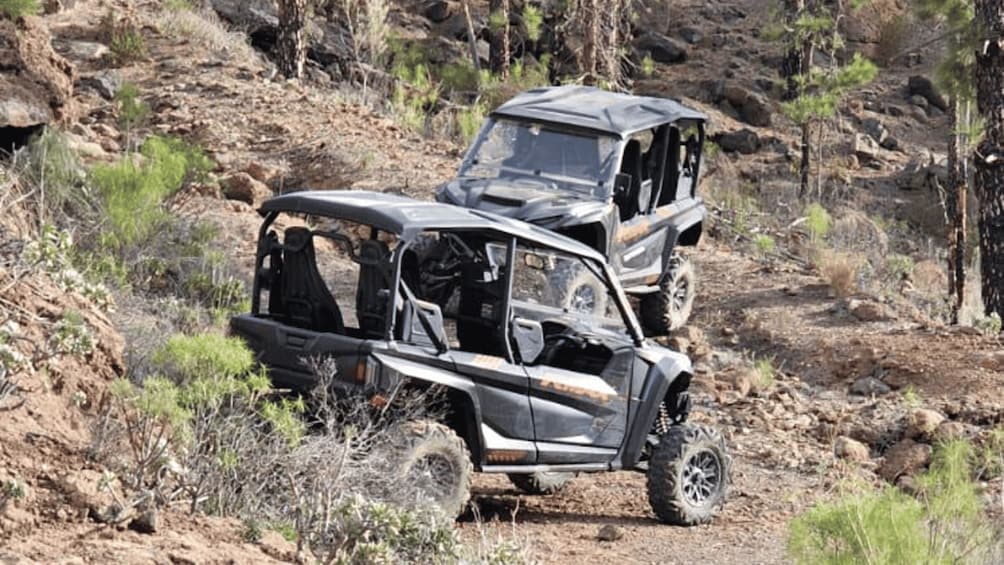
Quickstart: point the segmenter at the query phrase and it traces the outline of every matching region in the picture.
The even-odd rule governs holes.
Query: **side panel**
[[[600,376],[569,371],[549,366],[526,367],[527,372],[530,377],[530,402],[533,414],[540,463],[572,463],[578,461],[594,461],[596,457],[606,452],[605,448],[615,449],[621,445],[626,432],[628,397],[633,356],[631,348],[617,351]]]
[[[531,443],[534,439],[529,397],[529,379],[521,366],[507,362],[504,358],[453,350],[450,354],[458,371],[472,381],[481,409],[482,434],[486,428],[491,432],[485,435],[486,447],[485,461],[489,463],[535,463],[538,456]],[[508,443],[513,439],[518,443]]]
[[[338,373],[342,375],[352,375],[363,351],[363,341],[344,335],[318,332],[288,327],[274,321],[249,315],[240,315],[231,319],[231,328],[235,335],[245,339],[259,361],[271,369],[271,376],[277,385],[297,389],[309,389],[317,382],[310,368],[310,360],[315,358],[330,357],[335,359]]]
[[[625,288],[658,284],[658,278],[663,274],[666,261],[677,243],[678,236],[692,226],[703,221],[706,214],[706,209],[701,198],[688,198],[655,209],[652,214],[639,216],[617,226],[611,250],[611,262]]]

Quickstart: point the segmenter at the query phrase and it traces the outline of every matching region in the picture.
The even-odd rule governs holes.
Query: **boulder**
[[[692,45],[695,45],[701,42],[704,38],[704,36],[700,30],[696,27],[686,26],[679,30],[678,34],[683,40]]]
[[[907,428],[907,437],[915,439],[928,439],[932,438],[939,427],[946,419],[943,415],[933,410],[922,408],[918,408],[911,414]]]
[[[46,26],[40,18],[27,15],[16,22],[9,20],[0,20],[0,77],[0,128],[29,128],[67,119],[71,113],[75,69],[67,60],[53,51],[50,35]]]
[[[723,98],[736,110],[743,121],[753,126],[762,127],[771,126],[772,114],[768,101],[763,96],[738,85],[726,85],[723,90]]]
[[[930,445],[916,442],[911,439],[904,439],[889,449],[886,453],[883,461],[877,471],[880,477],[893,484],[902,476],[912,476],[925,468],[930,462],[933,449]]]
[[[736,152],[749,155],[755,153],[759,150],[761,145],[759,135],[755,132],[747,128],[738,131],[722,133],[713,138],[723,151],[730,153]]]
[[[112,100],[121,88],[123,83],[123,79],[119,73],[112,71],[101,71],[90,75],[82,76],[79,81],[80,86],[90,88],[96,92],[103,98],[107,100]]]
[[[654,61],[665,64],[676,64],[686,62],[688,55],[687,48],[679,42],[656,32],[649,31],[636,38],[634,46],[639,52],[647,52]]]
[[[889,386],[883,382],[873,377],[868,376],[857,379],[852,385],[850,389],[851,394],[863,396],[876,396],[888,394],[892,390]]]
[[[596,536],[598,540],[610,542],[620,540],[624,535],[624,528],[621,527],[614,524],[605,524],[599,528]]]
[[[932,80],[924,76],[917,75],[909,77],[907,88],[909,95],[922,97],[927,103],[943,112],[947,111],[949,107],[947,101],[934,84]]]
[[[423,10],[423,15],[432,22],[440,23],[450,18],[453,13],[454,7],[449,1],[438,0],[427,3]]]
[[[881,149],[880,145],[869,135],[861,133],[855,135],[852,151],[861,162],[869,162],[878,160],[879,153]]]
[[[255,207],[259,206],[265,199],[271,197],[272,193],[268,186],[252,177],[251,175],[245,172],[241,172],[223,178],[219,181],[225,197],[232,200],[237,200],[251,205]]]
[[[834,447],[834,453],[838,458],[845,459],[857,462],[867,462],[870,458],[870,450],[866,445],[854,439],[844,436],[840,436],[835,440]]]
[[[862,127],[867,134],[880,144],[881,144],[888,138],[888,131],[883,123],[879,120],[875,118],[867,118],[861,121]]]
[[[850,299],[847,304],[848,312],[855,318],[864,322],[869,322],[886,321],[892,319],[892,317],[888,307],[883,304],[870,300],[854,299]]]

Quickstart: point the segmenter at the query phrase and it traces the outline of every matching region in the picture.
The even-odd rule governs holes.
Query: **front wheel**
[[[549,284],[552,294],[549,304],[559,306],[565,311],[582,313],[601,317],[605,315],[607,306],[607,290],[602,281],[584,266],[575,264],[561,265],[549,274]]]
[[[731,458],[727,452],[723,438],[714,428],[690,424],[671,426],[667,433],[661,436],[650,460],[647,476],[647,488],[650,505],[660,521],[673,525],[692,526],[710,522],[723,506],[728,488],[731,466]]]
[[[518,488],[525,493],[533,495],[548,495],[556,493],[563,489],[575,476],[575,473],[563,472],[534,472],[536,473],[522,474],[512,473],[508,474],[509,480]]]
[[[663,278],[658,291],[641,298],[641,316],[643,323],[648,331],[657,335],[665,335],[685,325],[689,319],[693,306],[696,289],[696,271],[688,258],[674,253],[670,259],[669,268]]]
[[[455,517],[460,514],[469,500],[473,468],[469,452],[464,440],[448,427],[438,422],[421,420],[403,423],[395,429],[389,455],[399,479],[407,487],[412,488],[426,496],[448,516]]]

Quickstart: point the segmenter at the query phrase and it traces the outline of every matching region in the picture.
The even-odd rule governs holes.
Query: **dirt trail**
[[[474,498],[490,534],[527,541],[541,562],[740,563],[783,563],[787,522],[849,476],[878,483],[873,471],[881,457],[859,465],[848,463],[833,456],[833,438],[899,424],[905,410],[899,391],[876,399],[849,395],[848,388],[859,376],[874,376],[901,392],[910,386],[924,402],[963,423],[986,426],[1004,420],[1003,344],[997,340],[929,325],[898,313],[888,321],[863,322],[850,315],[845,302],[833,297],[819,278],[793,264],[764,263],[729,249],[725,241],[708,241],[694,254],[701,286],[692,325],[704,334],[688,333],[697,366],[694,419],[717,426],[724,433],[734,456],[734,489],[722,515],[711,525],[688,529],[663,526],[656,521],[646,501],[644,475],[626,472],[578,477],[564,492],[550,497],[520,496],[503,476],[478,476]],[[118,70],[124,78],[137,83],[152,107],[153,130],[185,136],[208,147],[224,175],[257,163],[276,169],[271,186],[280,190],[301,186],[354,188],[392,187],[420,198],[430,198],[432,187],[452,173],[461,153],[455,143],[427,140],[360,106],[337,98],[327,87],[270,80],[266,66],[250,61],[235,62],[194,45],[147,30],[151,60]],[[167,515],[165,533],[153,539],[127,532],[96,534],[70,516],[41,516],[33,520],[5,550],[44,562],[66,555],[84,555],[99,561],[123,561],[127,555],[164,561],[174,554],[204,562],[229,557],[257,561],[267,559],[261,549],[242,543],[234,525]],[[180,207],[185,213],[206,217],[227,228],[220,243],[241,266],[253,253],[257,218],[250,205],[194,193]],[[702,47],[688,66],[675,67],[660,78],[689,77],[680,88],[696,97],[703,79],[716,78],[736,54]],[[770,391],[739,395],[728,380],[745,357],[756,355],[781,368]],[[56,38],[90,41],[102,12],[86,1],[75,8],[47,19]],[[721,27],[729,40],[740,39],[737,49],[762,50],[749,31],[757,27],[762,1],[707,4],[715,14],[744,10],[753,16],[731,20]],[[110,105],[88,89],[77,94],[80,105],[91,110],[85,122],[95,133],[117,128]],[[37,446],[22,445],[15,454],[0,450],[12,469],[24,466],[38,482],[47,483],[52,471],[33,459]],[[612,542],[597,541],[597,530],[608,523],[623,528],[623,538]],[[85,466],[79,436],[62,465],[69,468]],[[95,61],[72,59],[83,77],[101,70]],[[480,535],[469,520],[459,525],[466,536]],[[158,540],[149,553],[135,553],[151,539]],[[53,400],[66,404],[68,394]],[[755,156],[743,165],[757,165]]]

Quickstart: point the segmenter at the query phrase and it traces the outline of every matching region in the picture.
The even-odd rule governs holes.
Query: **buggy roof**
[[[630,95],[606,91],[599,88],[575,85],[532,89],[516,96],[493,111],[491,116],[565,124],[622,137],[663,124],[685,119],[707,121],[707,116],[672,99]]]
[[[419,233],[432,230],[490,230],[603,262],[602,256],[591,248],[577,241],[531,224],[482,211],[441,203],[422,201],[396,194],[367,191],[329,190],[325,191],[303,191],[284,194],[265,201],[259,211],[262,215],[277,212],[312,214],[365,224],[397,235],[406,240],[411,240]]]

